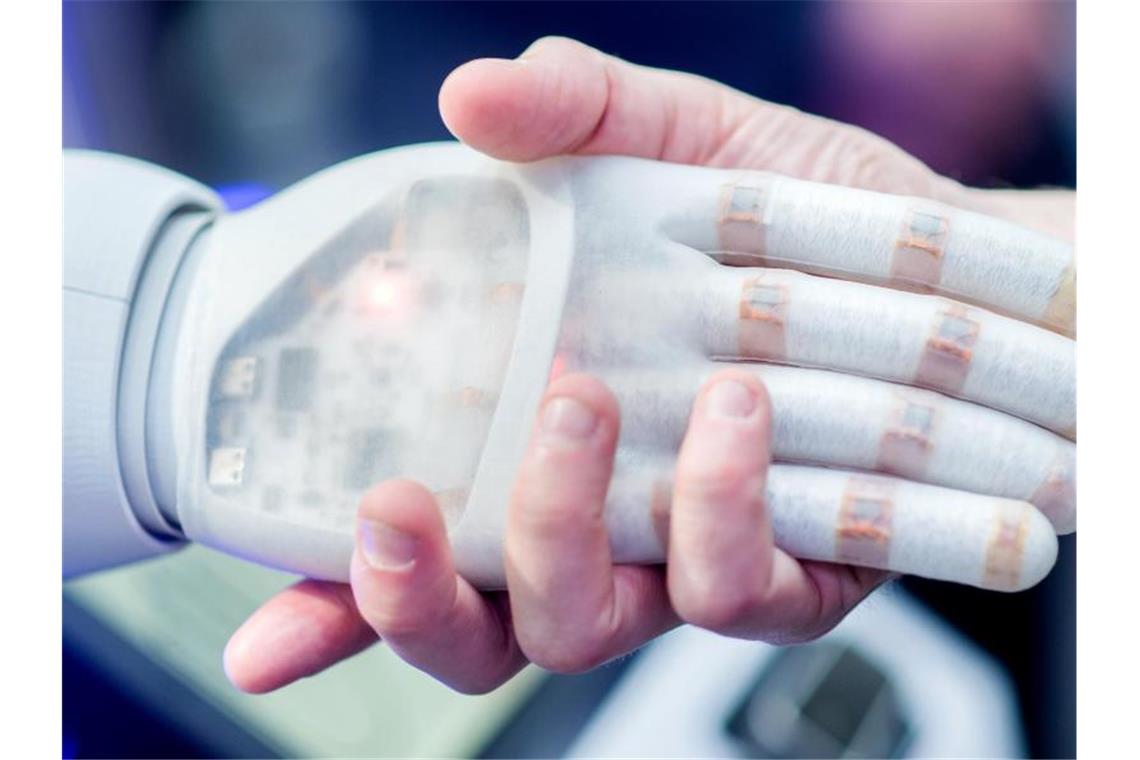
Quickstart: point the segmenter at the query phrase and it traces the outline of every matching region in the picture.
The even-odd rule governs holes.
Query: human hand
[[[403,657],[461,691],[481,691],[503,682],[528,660],[561,671],[581,670],[627,651],[683,620],[729,633],[776,641],[802,640],[823,633],[885,577],[879,572],[794,560],[771,546],[771,533],[737,526],[723,537],[748,544],[731,550],[716,543],[717,529],[685,525],[698,556],[716,556],[718,570],[707,568],[687,587],[675,541],[684,510],[675,503],[668,569],[613,567],[606,547],[572,531],[573,544],[558,543],[562,529],[538,543],[517,518],[518,491],[506,539],[509,593],[479,594],[454,573],[439,514],[429,494],[411,483],[384,484],[366,498],[360,512],[364,521],[391,521],[415,537],[416,561],[397,570],[372,570],[358,549],[351,587],[306,581],[271,600],[235,636],[227,652],[227,671],[239,687],[262,692],[315,672],[363,648],[380,635]],[[503,159],[530,160],[565,153],[619,153],[686,163],[770,170],[807,179],[930,198],[1050,229],[1026,204],[1002,203],[933,173],[899,149],[866,132],[761,101],[690,75],[634,67],[569,40],[537,42],[519,62],[477,61],[457,69],[441,89],[441,112],[452,131],[470,145]],[[546,485],[537,506],[571,498],[579,517],[594,519],[593,533],[604,530],[585,493],[557,490],[582,478],[571,470]],[[718,518],[731,485],[705,488],[705,503],[714,502]],[[682,455],[676,499],[680,498],[686,451],[697,450],[692,427]],[[737,510],[766,525],[760,505]]]
[[[734,369],[714,374],[699,393],[678,461],[670,518],[668,567],[614,565],[602,515],[619,429],[618,404],[605,385],[586,375],[567,375],[550,385],[509,506],[505,548],[508,590],[482,594],[456,573],[441,513],[432,495],[414,482],[390,481],[377,486],[362,499],[350,586],[305,580],[271,599],[235,633],[226,651],[226,674],[243,690],[262,693],[314,673],[370,645],[378,636],[405,660],[461,692],[483,692],[500,685],[529,661],[558,672],[582,672],[630,651],[684,621],[728,634],[784,643],[807,640],[827,631],[888,575],[882,571],[794,559],[776,547],[762,494],[769,460],[769,409],[766,391],[752,374]]]
[[[1074,193],[1067,191],[975,190],[936,173],[892,143],[863,129],[801,112],[789,106],[767,102],[694,74],[636,66],[569,39],[553,37],[540,39],[515,60],[481,59],[460,66],[444,81],[439,98],[440,113],[448,127],[460,140],[489,155],[510,161],[531,161],[558,155],[625,155],[686,164],[769,171],[803,179],[896,194],[920,196],[1011,221],[1072,241],[1074,225]]]

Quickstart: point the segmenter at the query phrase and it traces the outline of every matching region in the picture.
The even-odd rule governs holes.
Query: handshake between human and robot
[[[808,182],[761,172],[702,168],[618,157],[561,158],[522,166],[495,161],[453,143],[407,147],[362,157],[324,171],[250,210],[226,215],[206,189],[153,167],[99,154],[68,155],[65,256],[65,570],[75,573],[146,556],[188,539],[266,564],[322,579],[347,580],[356,506],[365,488],[388,477],[411,477],[434,491],[446,518],[459,572],[484,589],[503,586],[502,539],[508,499],[545,386],[552,375],[585,371],[605,381],[620,402],[622,431],[604,514],[616,562],[664,561],[674,463],[701,380],[728,364],[756,374],[771,396],[773,458],[764,493],[777,545],[796,557],[853,564],[1013,592],[1036,584],[1056,561],[1057,535],[1075,531],[1075,260],[1071,244],[1003,221],[925,200]]]

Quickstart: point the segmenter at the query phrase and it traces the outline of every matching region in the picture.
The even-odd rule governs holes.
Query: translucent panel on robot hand
[[[412,478],[443,494],[466,493],[471,487],[508,365],[523,291],[529,245],[529,217],[517,186],[491,177],[448,176],[415,182],[375,205],[293,268],[225,342],[209,384],[206,427],[202,448],[206,510],[190,510],[188,531],[238,553],[316,574],[327,574],[328,558],[287,557],[284,563],[271,547],[240,546],[248,532],[234,526],[244,520],[264,525],[263,540],[276,541],[273,526],[296,526],[290,535],[335,536],[335,564],[346,571],[355,514],[362,492],[380,480],[396,476]],[[293,552],[327,552],[326,541],[301,541]]]

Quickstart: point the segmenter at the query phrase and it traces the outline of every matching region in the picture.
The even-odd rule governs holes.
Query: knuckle
[[[544,669],[555,673],[571,675],[587,672],[603,664],[608,658],[597,648],[578,645],[542,653],[539,657],[532,660],[535,664]]]
[[[487,694],[495,690],[504,683],[505,679],[497,674],[480,674],[461,678],[451,679],[441,679],[447,686],[458,693],[470,696],[477,696]]]
[[[763,477],[750,463],[739,461],[722,461],[710,467],[685,467],[678,472],[677,481],[677,498],[700,504],[751,502],[759,503],[763,492]]]
[[[711,593],[683,594],[673,602],[679,616],[687,623],[716,632],[735,632],[754,621],[763,607],[763,598],[759,592],[746,588],[719,588]]]
[[[520,506],[513,516],[514,530],[508,530],[506,537],[508,551],[513,554],[519,549],[529,545],[531,541],[559,542],[569,537],[580,536],[596,531],[604,531],[604,520],[599,510],[592,509],[588,504],[572,502],[553,502],[545,504],[527,502]]]
[[[562,479],[555,480],[526,478],[520,485],[512,501],[511,510],[513,520],[526,534],[553,537],[579,532],[602,523],[602,497],[594,498],[592,494],[605,494],[604,481],[599,477],[595,483],[590,474],[578,478],[571,484]]]
[[[820,620],[798,629],[773,631],[765,639],[767,643],[780,646],[804,644],[809,643],[823,636],[836,627],[842,618],[838,616],[834,619]]]
[[[582,473],[585,477],[597,470],[597,463],[604,460],[602,454],[591,447],[566,447],[541,443],[534,444],[524,464],[522,482],[524,486],[534,486],[529,489],[542,493],[554,486],[556,492],[566,490],[565,476],[569,473]]]
[[[408,637],[431,628],[438,616],[428,613],[411,605],[388,602],[380,602],[369,605],[365,616],[372,628],[383,638]]]
[[[876,136],[859,128],[850,128],[829,133],[832,143],[829,150],[821,151],[821,159],[828,161],[821,169],[824,182],[874,190],[887,190],[883,186],[885,177],[891,173],[895,157],[891,145]]]
[[[831,154],[832,160],[826,172],[829,176],[825,181],[830,183],[901,195],[928,196],[932,194],[932,183],[935,175],[920,161],[901,150],[884,138],[861,128],[852,127],[841,131],[836,137]]]
[[[581,44],[565,36],[555,35],[544,35],[534,40],[525,52],[528,53],[533,53],[540,49],[555,47],[581,46]]]
[[[357,606],[362,616],[381,638],[407,638],[448,625],[450,612],[453,608],[454,595],[448,593],[439,587],[433,588],[403,586],[375,590],[364,598],[357,597]]]
[[[519,644],[528,660],[546,670],[561,674],[579,674],[596,668],[609,659],[608,640],[597,635],[587,635],[568,639],[546,637],[541,640],[526,641],[520,634]]]

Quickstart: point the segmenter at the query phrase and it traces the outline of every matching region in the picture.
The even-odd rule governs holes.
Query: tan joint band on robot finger
[[[488,296],[490,303],[498,305],[507,304],[514,304],[521,301],[524,291],[524,285],[520,282],[503,282],[496,285],[490,292]]]
[[[937,417],[937,407],[931,403],[899,394],[891,413],[891,417],[880,442],[877,464],[879,470],[912,478],[920,477],[924,473],[931,449],[931,438]]]
[[[388,243],[388,250],[396,254],[395,258],[401,259],[406,256],[407,218],[407,203],[405,198],[398,216],[390,232]]]
[[[859,477],[851,477],[848,482],[842,497],[836,529],[836,561],[885,569],[888,565],[894,508],[894,493],[890,484]]]
[[[916,384],[956,394],[961,392],[970,372],[974,349],[981,327],[980,323],[972,318],[971,311],[962,305],[951,303],[937,315],[933,328],[933,333],[928,339],[921,355],[915,377]]]
[[[717,221],[718,239],[721,255],[717,258],[723,263],[732,265],[753,266],[762,265],[765,252],[766,228],[769,222],[766,216],[770,194],[770,182],[760,177],[750,177],[722,185],[720,194]]]
[[[992,532],[986,549],[983,585],[989,588],[1014,590],[1018,588],[1021,573],[1024,549],[1033,507],[1027,504],[1008,503],[1003,502],[996,512]]]
[[[950,227],[948,217],[927,208],[909,208],[904,218],[902,228],[891,258],[891,278],[911,285],[930,286],[937,285],[940,280],[944,253]]]
[[[666,479],[661,479],[654,482],[652,489],[650,512],[653,529],[662,547],[662,556],[666,556],[668,551],[670,528],[670,520],[672,504],[672,483]]]
[[[1059,461],[1051,469],[1043,482],[1028,500],[1051,520],[1054,525],[1067,525],[1071,523],[1071,513],[1076,502],[1075,477],[1071,464]]]
[[[465,386],[451,393],[452,402],[463,408],[474,409],[493,410],[497,399],[495,394],[482,389],[471,386]]]
[[[786,356],[785,326],[787,314],[788,295],[786,286],[764,282],[762,276],[746,279],[742,285],[739,309],[739,329],[738,348],[741,358],[777,360],[783,360]]]
[[[1047,324],[1061,330],[1067,335],[1075,335],[1076,303],[1076,273],[1074,265],[1070,265],[1063,272],[1056,290],[1048,303],[1042,318]]]

